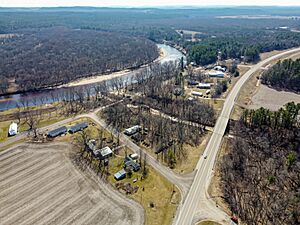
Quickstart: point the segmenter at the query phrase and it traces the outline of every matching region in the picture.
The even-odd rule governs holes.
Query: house
[[[101,159],[105,159],[111,157],[112,155],[112,150],[107,146],[101,149],[100,150],[100,157]]]
[[[220,71],[212,71],[208,72],[209,77],[214,78],[224,78],[225,77],[225,73]]]
[[[97,148],[97,145],[95,140],[93,139],[92,139],[88,141],[87,146],[88,144],[88,149],[93,153],[94,157],[98,158],[101,157],[101,153],[100,149]]]
[[[123,167],[127,170],[134,170],[132,171],[136,172],[140,170],[140,164],[136,162],[132,159],[130,157],[126,156],[124,162],[125,166]]]
[[[124,179],[126,176],[126,171],[123,169],[114,174],[114,178],[118,181]]]
[[[129,136],[130,136],[140,131],[141,130],[141,126],[137,125],[134,126],[129,128],[127,129],[126,129],[124,133]]]
[[[17,123],[12,122],[10,126],[9,127],[8,135],[11,136],[17,135],[18,131],[18,127]]]
[[[54,138],[63,134],[66,134],[67,132],[68,131],[66,126],[61,126],[63,127],[60,127],[49,132],[48,131],[47,137],[52,138]]]
[[[199,83],[199,86],[198,84],[197,88],[202,89],[210,89],[211,88],[211,84],[209,83]]]
[[[225,72],[226,70],[226,68],[221,66],[215,66],[213,69],[217,71]]]
[[[203,93],[201,92],[192,91],[191,95],[192,94],[194,96],[202,97],[203,95]]]
[[[75,125],[70,127],[69,130],[70,133],[75,133],[82,130],[87,128],[88,127],[88,123],[86,122],[82,122],[84,123],[79,123]]]

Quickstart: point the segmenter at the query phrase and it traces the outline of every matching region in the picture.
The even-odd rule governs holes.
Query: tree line
[[[280,61],[276,64],[263,73],[262,78],[262,83],[269,85],[276,88],[285,89],[293,91],[300,92],[300,59],[295,60],[289,59],[285,59],[287,60]]]
[[[200,41],[192,42],[181,41],[181,45],[188,50],[188,58],[190,62],[194,62],[199,65],[206,65],[214,63],[217,61],[217,56],[220,56],[222,60],[231,58],[236,59],[240,59],[246,62],[257,62],[260,58],[260,53],[276,50],[281,50],[299,46],[300,44],[299,34],[289,31],[267,30],[252,30],[242,29],[237,31],[233,30],[231,34],[228,34],[228,31],[219,33],[215,36],[204,36]]]

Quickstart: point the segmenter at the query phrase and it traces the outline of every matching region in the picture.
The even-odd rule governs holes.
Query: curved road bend
[[[181,193],[182,198],[186,195],[191,184],[193,179],[194,173],[192,173],[187,175],[183,175],[175,174],[172,170],[167,167],[162,165],[162,164],[146,151],[141,148],[134,143],[125,135],[121,133],[120,137],[120,141],[133,151],[139,155],[140,150],[147,155],[148,164],[150,165],[173,184],[178,187]],[[106,125],[105,121],[98,118],[97,113],[106,108],[110,106],[118,103],[124,100],[120,100],[111,104],[98,108],[94,111],[90,113],[78,115],[74,117],[63,120],[51,125],[41,128],[39,128],[39,132],[45,133],[50,130],[57,128],[62,125],[79,119],[80,118],[89,118],[99,125],[103,127],[117,136],[116,131]],[[0,143],[0,148],[10,145],[17,141],[27,138],[28,132],[22,132],[16,136],[7,140],[7,141]]]
[[[299,52],[300,48],[292,49],[268,58],[255,65],[239,79],[225,100],[222,111],[217,121],[210,140],[203,155],[208,157],[205,159],[201,156],[196,167],[196,174],[191,187],[182,205],[178,207],[177,214],[173,224],[178,225],[190,225],[196,223],[200,219],[212,219],[220,222],[224,224],[230,224],[230,219],[227,214],[220,209],[216,207],[215,203],[210,199],[207,193],[208,188],[213,172],[214,165],[220,145],[228,123],[230,115],[241,88],[250,77],[264,66],[272,61],[292,53]]]

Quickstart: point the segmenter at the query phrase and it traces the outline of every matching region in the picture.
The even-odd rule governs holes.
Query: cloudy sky
[[[0,0],[0,7],[33,7],[64,6],[124,6],[133,7],[152,6],[180,6],[184,5],[195,6],[203,6],[226,5],[267,5],[290,6],[300,6],[300,0]]]

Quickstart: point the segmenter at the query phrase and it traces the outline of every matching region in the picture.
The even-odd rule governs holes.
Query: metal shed
[[[70,133],[75,133],[82,130],[87,128],[88,127],[88,123],[86,122],[82,122],[84,123],[79,123],[75,125],[70,127],[69,130]]]
[[[50,138],[54,138],[63,134],[67,133],[67,127],[65,126],[61,126],[63,127],[60,127],[49,132],[48,132],[47,136]]]
[[[126,176],[126,171],[123,169],[114,174],[114,178],[117,180],[121,180],[125,178]]]

